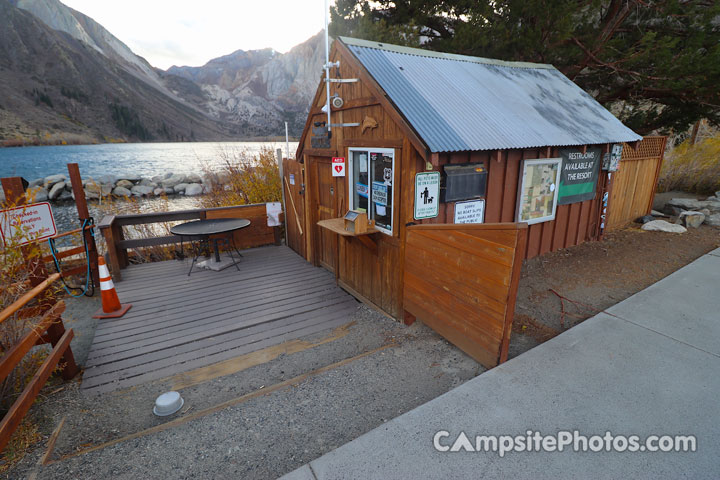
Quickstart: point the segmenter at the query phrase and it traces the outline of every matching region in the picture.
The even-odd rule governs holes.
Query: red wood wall
[[[484,162],[488,170],[485,212],[485,223],[515,222],[521,163],[523,159],[554,158],[559,156],[558,149],[553,147],[537,149],[524,149],[440,154],[437,170],[442,171],[442,166],[448,164],[476,163]],[[588,240],[597,240],[599,236],[600,200],[607,181],[607,173],[601,170],[599,177],[595,198],[584,202],[557,206],[556,220],[530,225],[527,231],[527,245],[525,258],[528,259],[544,253],[576,245]],[[440,214],[437,218],[425,220],[417,223],[453,223],[454,215],[454,202],[441,205]],[[609,145],[602,145],[604,152],[608,151]]]

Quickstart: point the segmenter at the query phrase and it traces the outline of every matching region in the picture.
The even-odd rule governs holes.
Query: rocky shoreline
[[[120,175],[102,175],[95,178],[83,178],[83,187],[87,200],[98,200],[111,197],[121,199],[166,196],[198,196],[207,193],[213,184],[220,182],[217,178],[213,179],[195,174],[169,173],[148,178],[130,174]],[[32,194],[35,202],[49,201],[55,203],[74,202],[74,195],[70,182],[66,175],[58,174],[36,179],[29,183],[27,191]],[[0,196],[5,197],[0,189]]]

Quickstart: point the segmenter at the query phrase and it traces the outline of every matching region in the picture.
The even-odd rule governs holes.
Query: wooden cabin
[[[609,173],[615,167],[623,142],[636,142],[642,139],[551,65],[509,62],[427,51],[348,38],[337,38],[330,52],[331,63],[340,62],[330,69],[331,125],[327,126],[325,78],[319,85],[297,151],[297,163],[288,162],[284,179],[292,205],[288,215],[289,245],[310,261],[335,273],[338,283],[352,294],[395,318],[402,319],[406,229],[413,224],[488,223],[527,222],[525,259],[601,237]],[[372,233],[351,232],[359,218]]]

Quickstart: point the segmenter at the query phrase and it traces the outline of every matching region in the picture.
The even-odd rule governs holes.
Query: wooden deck
[[[271,246],[245,250],[239,264],[240,272],[234,266],[219,272],[196,269],[188,278],[189,261],[170,261],[132,266],[123,271],[123,281],[115,284],[122,303],[133,303],[131,310],[122,318],[99,320],[87,362],[82,387],[88,391],[100,393],[131,386],[198,368],[347,323],[358,305],[356,300],[337,286],[333,275],[324,269],[312,266],[288,248]]]

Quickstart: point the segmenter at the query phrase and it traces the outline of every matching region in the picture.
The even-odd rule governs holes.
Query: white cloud
[[[324,25],[324,0],[125,0],[121,2],[106,0],[62,0],[63,3],[89,16],[102,25],[127,45],[137,54],[146,58],[152,65],[165,69],[172,65],[201,65],[213,58],[228,54],[239,49],[248,50],[270,47],[280,52],[285,52],[320,31]]]

